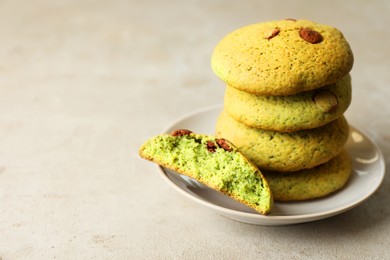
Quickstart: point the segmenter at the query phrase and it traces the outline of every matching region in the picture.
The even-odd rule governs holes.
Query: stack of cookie
[[[229,34],[219,42],[214,51],[211,62],[213,71],[227,84],[223,110],[216,124],[216,135],[230,141],[262,171],[267,178],[275,199],[282,201],[303,200],[322,197],[343,187],[351,175],[351,162],[344,149],[349,133],[349,126],[343,114],[351,103],[351,79],[349,74],[353,64],[353,55],[349,45],[340,31],[333,27],[306,20],[287,19],[250,25],[239,29]]]

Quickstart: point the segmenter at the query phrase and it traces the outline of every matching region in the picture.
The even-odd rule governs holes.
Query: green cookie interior
[[[224,140],[230,149],[223,148],[216,142],[219,140],[212,136],[191,133],[190,135],[174,136],[167,134],[158,135],[147,140],[142,146],[139,151],[141,157],[195,179],[209,187],[221,192],[247,205],[262,214],[269,214],[273,205],[273,199],[268,184],[257,167],[251,163],[230,143]]]

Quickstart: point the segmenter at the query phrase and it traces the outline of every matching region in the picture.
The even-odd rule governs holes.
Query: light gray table
[[[102,1],[48,1],[2,0],[0,6],[0,259],[292,259],[388,259],[390,238],[390,180],[388,175],[378,191],[363,204],[341,215],[321,221],[284,227],[269,227],[248,225],[225,218],[181,196],[161,179],[154,165],[138,158],[137,149],[145,139],[160,132],[179,117],[197,109],[223,102],[224,84],[211,72],[209,61],[214,46],[227,32],[250,23],[285,18],[305,18],[336,26],[343,31],[355,53],[355,64],[353,70],[353,101],[346,114],[350,123],[363,130],[377,142],[386,158],[390,157],[390,47],[390,2],[386,0],[376,1],[172,1]]]

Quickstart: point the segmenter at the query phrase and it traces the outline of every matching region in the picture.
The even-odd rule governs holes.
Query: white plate
[[[232,219],[242,222],[260,225],[286,225],[313,221],[329,217],[346,211],[356,206],[365,200],[377,190],[383,180],[385,171],[385,166],[383,156],[376,144],[358,129],[351,127],[350,137],[346,145],[347,150],[351,156],[353,161],[353,174],[346,187],[334,194],[321,199],[301,202],[287,203],[276,202],[273,210],[271,214],[266,216],[258,214],[253,210],[242,204],[218,192],[206,187],[198,182],[192,179],[160,166],[158,168],[162,176],[175,190],[194,201],[215,211],[219,214]],[[182,118],[168,128],[165,132],[169,133],[173,130],[182,128],[189,129],[197,133],[214,134],[214,127],[222,106],[216,106],[197,111]]]

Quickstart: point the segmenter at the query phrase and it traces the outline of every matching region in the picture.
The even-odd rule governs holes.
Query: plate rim
[[[320,212],[306,214],[292,215],[262,215],[258,213],[245,212],[232,209],[221,206],[195,196],[178,186],[168,175],[164,167],[157,165],[156,166],[163,179],[172,187],[187,198],[197,202],[200,204],[220,213],[225,213],[224,216],[238,221],[243,222],[261,225],[274,225],[291,224],[308,222],[333,216],[349,210],[357,206],[366,200],[376,192],[384,180],[385,172],[385,165],[383,153],[373,139],[362,130],[350,124],[351,130],[357,131],[366,138],[378,154],[380,168],[377,174],[379,178],[372,189],[360,198],[342,206],[339,206],[333,209]],[[172,121],[163,131],[163,133],[169,133],[173,126],[184,120],[208,111],[212,112],[217,109],[222,109],[223,104],[216,104],[213,105],[194,110]],[[252,220],[250,221],[243,221],[238,218],[244,218]],[[258,221],[273,222],[271,223],[258,223]],[[240,217],[235,219],[231,216]]]

